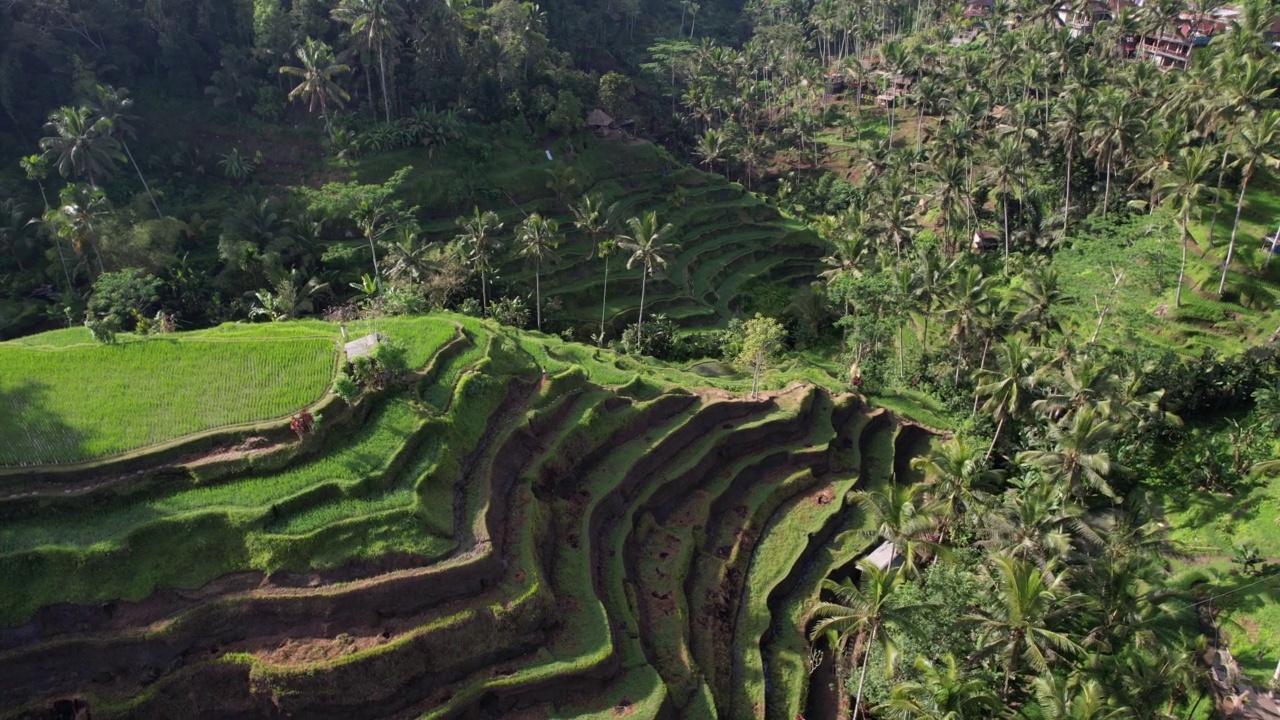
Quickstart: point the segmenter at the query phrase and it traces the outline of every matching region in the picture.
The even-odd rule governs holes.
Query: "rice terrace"
[[[777,720],[1187,720],[1280,718],[1280,219],[1280,6],[1274,0],[1051,3],[913,0],[252,0],[27,0],[0,4],[0,720],[299,718]]]

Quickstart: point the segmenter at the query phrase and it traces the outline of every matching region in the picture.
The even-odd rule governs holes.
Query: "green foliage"
[[[334,384],[334,392],[347,403],[353,403],[360,393],[360,389],[353,377],[345,372],[340,372],[337,377]]]
[[[581,100],[571,90],[561,90],[558,95],[554,106],[546,117],[546,125],[553,131],[564,134],[575,132],[582,126],[585,116]]]

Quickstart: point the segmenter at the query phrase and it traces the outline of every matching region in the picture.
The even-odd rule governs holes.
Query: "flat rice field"
[[[284,417],[321,399],[333,380],[338,354],[337,343],[330,337],[269,337],[261,331],[251,339],[176,336],[129,340],[116,345],[76,344],[68,341],[79,333],[53,332],[50,345],[0,343],[0,467],[73,463],[113,455],[215,428]]]

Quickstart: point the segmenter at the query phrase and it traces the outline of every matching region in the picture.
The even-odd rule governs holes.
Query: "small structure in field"
[[[981,253],[995,250],[1000,246],[1000,237],[998,233],[988,230],[978,230],[974,232],[972,239],[971,250],[976,253]]]
[[[610,132],[617,129],[614,119],[602,110],[596,107],[589,115],[586,121],[588,128],[599,137],[604,137],[608,136]]]
[[[896,551],[894,543],[885,541],[867,556],[866,560],[877,568],[882,571],[886,571],[892,567],[896,567],[902,565],[902,558]]]
[[[347,362],[351,362],[360,357],[366,357],[371,356],[380,339],[378,333],[372,333],[345,344],[345,352]]]

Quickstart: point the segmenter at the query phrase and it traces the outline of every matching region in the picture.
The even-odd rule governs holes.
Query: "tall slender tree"
[[[384,108],[384,120],[389,123],[391,119],[391,102],[387,79],[386,50],[398,38],[397,26],[404,14],[403,10],[397,0],[343,0],[331,13],[334,19],[349,26],[352,35],[361,39],[367,49],[378,56],[380,81]]]
[[[90,185],[96,186],[98,178],[111,174],[117,162],[123,158],[119,151],[119,141],[110,136],[110,124],[105,118],[96,117],[88,107],[62,107],[51,114],[45,126],[46,136],[40,140],[40,147],[45,157],[63,177],[87,177]]]
[[[1280,111],[1268,109],[1246,122],[1239,130],[1236,142],[1236,154],[1242,177],[1232,232],[1222,270],[1218,291],[1219,296],[1224,294],[1226,281],[1236,242],[1246,193],[1250,181],[1258,169],[1280,167]]]
[[[459,238],[467,248],[468,258],[473,270],[480,276],[482,295],[482,314],[487,317],[488,303],[488,276],[492,269],[493,256],[502,245],[497,236],[504,225],[493,211],[481,212],[478,207],[474,207],[472,215],[458,217],[454,223],[460,230]]]
[[[139,178],[157,215],[163,217],[153,192],[130,150],[128,140],[136,137],[136,129],[133,124],[138,117],[129,113],[134,101],[128,97],[128,89],[99,85],[96,89],[96,98],[90,107],[99,118],[108,121],[107,131],[110,136],[117,139]]]
[[[1193,211],[1199,212],[1201,199],[1215,195],[1215,191],[1204,179],[1212,167],[1213,159],[1210,148],[1198,147],[1194,148],[1184,148],[1174,160],[1161,185],[1160,193],[1165,204],[1173,207],[1179,218],[1181,253],[1181,260],[1175,295],[1175,307],[1180,308],[1185,276],[1188,249],[1191,239],[1189,228],[1190,218]]]
[[[535,293],[537,330],[541,331],[541,313],[540,276],[543,265],[554,260],[559,241],[559,223],[553,218],[546,218],[535,212],[527,218],[517,227],[516,242],[520,247],[519,254],[532,261],[535,271]]]
[[[659,225],[656,211],[646,211],[643,215],[627,219],[628,234],[618,236],[619,246],[631,253],[626,268],[631,269],[638,264],[641,268],[642,283],[637,334],[637,341],[642,340],[645,297],[648,278],[660,268],[667,266],[670,249],[669,237],[674,232],[674,228],[670,223]]]

